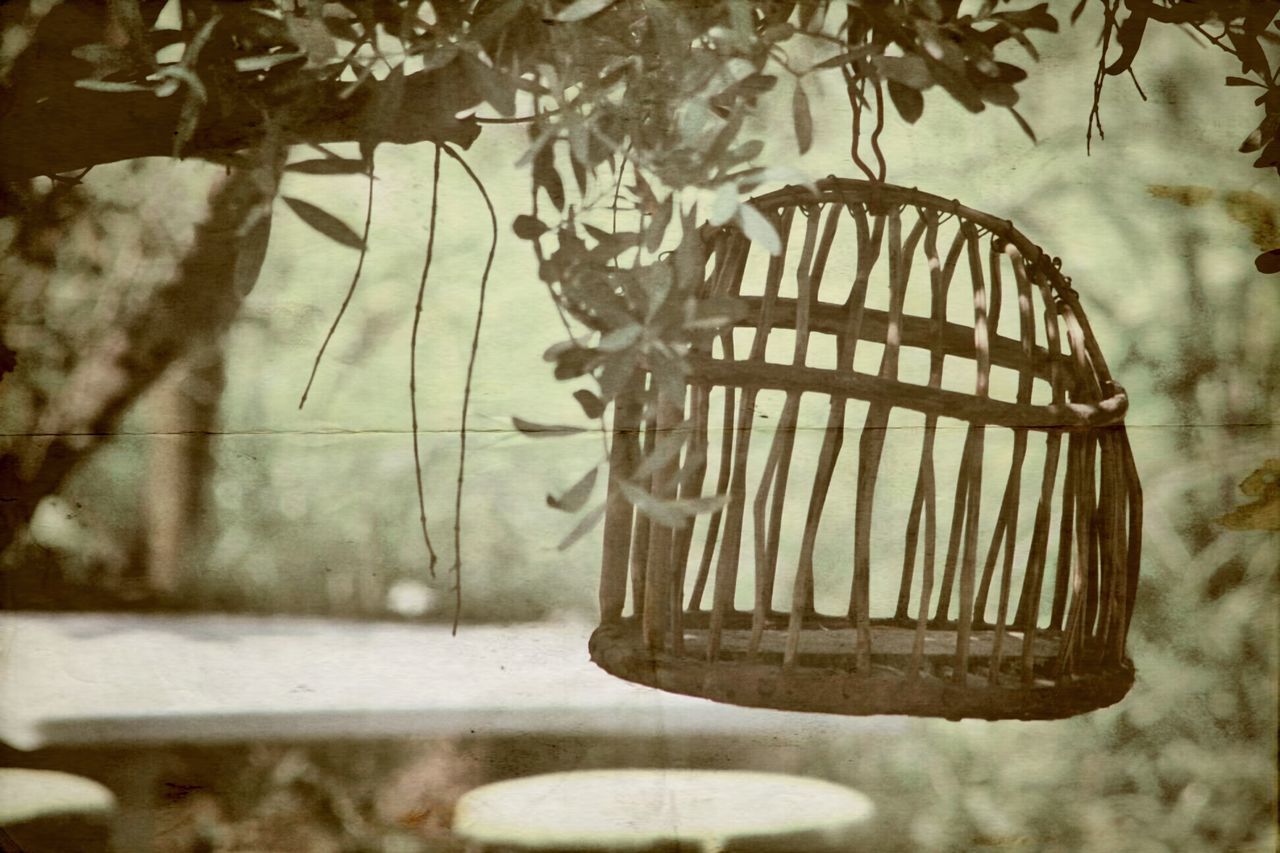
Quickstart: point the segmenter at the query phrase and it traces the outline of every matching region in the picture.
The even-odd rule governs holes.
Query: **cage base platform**
[[[1132,686],[1135,671],[1129,662],[1062,679],[1035,677],[1030,683],[1003,671],[993,684],[986,673],[994,631],[975,631],[969,660],[970,668],[964,683],[956,679],[948,662],[954,657],[954,639],[948,648],[945,631],[926,632],[924,659],[929,665],[913,677],[909,672],[914,629],[877,623],[872,629],[870,669],[857,672],[853,629],[806,630],[805,651],[791,667],[783,667],[781,650],[786,630],[766,629],[756,656],[747,655],[750,630],[734,626],[723,631],[720,655],[714,662],[707,659],[708,631],[703,626],[684,627],[682,653],[648,648],[634,619],[597,627],[589,643],[591,658],[602,669],[625,680],[668,691],[742,706],[859,716],[880,714],[983,719],[1060,719],[1111,705],[1123,698]],[[1041,666],[1057,656],[1058,637],[1045,636],[1036,638],[1033,656]],[[1008,631],[1003,640],[1004,661],[1021,655],[1022,636]]]

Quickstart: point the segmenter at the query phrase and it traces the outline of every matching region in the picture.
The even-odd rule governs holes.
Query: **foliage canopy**
[[[887,120],[919,121],[929,98],[950,98],[972,113],[1006,109],[1033,140],[1033,130],[1017,109],[1027,64],[1039,59],[1035,39],[1059,31],[1061,7],[1046,2],[934,0],[368,0],[115,0],[109,3],[29,0],[4,6],[6,38],[0,51],[0,177],[10,188],[40,174],[73,184],[70,172],[113,160],[160,154],[203,157],[235,168],[262,165],[266,147],[307,143],[318,153],[285,169],[317,174],[373,175],[380,143],[431,142],[437,146],[433,198],[443,151],[485,189],[462,155],[488,123],[526,124],[529,207],[512,225],[537,257],[540,278],[561,314],[567,338],[546,352],[558,379],[593,376],[599,389],[574,394],[587,416],[598,418],[625,393],[652,407],[656,392],[683,388],[684,354],[695,341],[734,321],[737,304],[696,300],[705,230],[733,225],[775,252],[779,236],[746,198],[766,184],[806,182],[806,176],[757,163],[765,144],[748,123],[766,93],[779,89],[789,100],[794,149],[803,154],[830,125],[813,117],[809,99],[816,75],[840,75],[848,94],[850,160],[870,180],[885,180],[889,167],[878,140]],[[1072,25],[1090,10],[1100,13],[1099,53],[1088,133],[1103,131],[1100,96],[1107,76],[1129,74],[1150,24],[1173,25],[1229,54],[1239,67],[1225,85],[1257,88],[1261,118],[1240,146],[1262,168],[1280,170],[1280,69],[1269,53],[1279,39],[1276,0],[1079,0],[1068,12]],[[236,289],[248,290],[265,250],[275,185],[267,181],[256,215],[239,229],[253,263],[238,266]],[[285,197],[286,206],[322,235],[361,252],[367,251],[368,221],[363,235],[316,205]],[[548,502],[570,512],[584,508],[597,479],[594,467],[572,489]],[[647,504],[640,509],[671,526],[708,507]],[[433,211],[415,317],[429,273],[436,218]],[[358,141],[360,158],[341,157],[324,145]],[[566,432],[517,420],[516,428],[539,437]],[[641,364],[656,378],[648,392],[632,383]],[[1262,272],[1280,267],[1280,249],[1259,256]]]

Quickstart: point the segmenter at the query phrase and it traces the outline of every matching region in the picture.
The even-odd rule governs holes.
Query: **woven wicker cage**
[[[1123,425],[1127,397],[1112,378],[1070,282],[1053,259],[1006,221],[913,189],[830,177],[812,190],[793,186],[753,200],[781,237],[782,252],[772,257],[731,226],[712,234],[703,297],[734,296],[747,307],[747,317],[693,347],[684,395],[655,391],[656,404],[622,400],[615,415],[612,469],[600,592],[602,623],[591,639],[592,660],[616,676],[658,688],[743,705],[833,713],[1029,719],[1065,717],[1118,702],[1133,682],[1126,643],[1140,561],[1141,490]],[[722,507],[679,529],[658,524],[622,494],[615,480],[642,477],[657,500],[725,495]],[[678,437],[679,454],[654,453],[667,435]]]

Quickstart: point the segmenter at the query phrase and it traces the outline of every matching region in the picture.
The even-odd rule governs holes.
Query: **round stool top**
[[[457,801],[453,832],[474,843],[528,849],[580,849],[640,850],[671,843],[697,844],[705,850],[770,848],[783,843],[788,851],[846,850],[853,833],[867,822],[875,808],[862,793],[830,782],[780,774],[731,771],[621,769],[553,773],[495,783],[472,790]]]
[[[0,769],[0,827],[41,818],[77,815],[107,815],[115,809],[115,798],[106,787],[90,779],[58,771],[15,768]]]

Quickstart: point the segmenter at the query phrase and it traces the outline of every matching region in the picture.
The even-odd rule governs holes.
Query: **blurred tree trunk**
[[[18,438],[0,453],[0,552],[7,548],[30,519],[40,500],[58,489],[75,466],[112,434],[121,416],[170,364],[198,346],[214,346],[235,318],[244,297],[257,279],[269,237],[271,203],[278,185],[287,148],[276,134],[270,134],[256,150],[250,164],[232,170],[211,192],[209,214],[196,230],[194,241],[174,278],[87,349],[39,418],[34,434]]]
[[[209,478],[213,469],[212,446],[225,379],[222,348],[216,341],[198,344],[166,370],[148,396],[151,410],[147,476],[143,492],[145,569],[149,589],[162,594],[171,594],[181,589],[193,567],[193,558],[199,551],[207,505]]]

